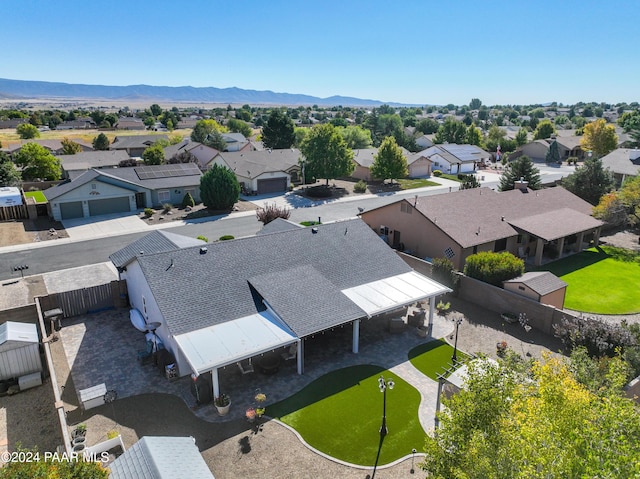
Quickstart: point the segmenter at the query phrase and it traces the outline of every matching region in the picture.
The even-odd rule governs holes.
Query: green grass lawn
[[[36,203],[46,203],[46,199],[44,193],[41,191],[29,191],[31,192],[26,192],[24,193],[25,197],[32,197],[35,199]]]
[[[386,464],[406,455],[412,448],[421,449],[426,434],[418,421],[419,392],[405,381],[380,367],[371,365],[360,365],[337,370],[319,378],[291,397],[267,407],[266,414],[279,419],[293,428],[313,447],[340,460],[366,466],[374,466],[380,443],[379,431],[382,417],[383,395],[379,392],[378,379],[381,375],[394,380],[395,388],[387,392],[387,424],[389,432],[382,443],[378,465]]]
[[[400,179],[395,181],[400,184],[400,189],[405,190],[433,186],[439,186],[440,184],[436,182],[421,178],[415,178],[413,179]]]
[[[421,372],[433,380],[437,380],[438,374],[444,373],[446,368],[452,361],[453,347],[441,340],[427,342],[416,347],[409,351],[408,356],[411,363]],[[463,361],[467,359],[467,355],[458,350],[457,355],[458,361]]]
[[[598,248],[593,248],[541,267],[538,269],[552,272],[568,284],[567,292],[565,300],[565,307],[574,310],[598,314],[627,314],[640,312],[640,254],[623,249],[603,246]]]
[[[458,178],[457,173],[456,175],[450,174],[442,174],[440,177],[448,179],[453,181],[460,182],[462,181]]]

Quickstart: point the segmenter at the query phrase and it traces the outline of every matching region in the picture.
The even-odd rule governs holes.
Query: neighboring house
[[[519,277],[503,282],[504,289],[529,298],[544,304],[551,305],[558,309],[563,310],[567,284],[551,272],[541,271],[539,272],[528,272]]]
[[[372,147],[373,148],[361,149],[354,149],[353,161],[355,165],[355,169],[351,175],[352,178],[368,181],[376,178],[371,177],[370,168],[375,160],[375,158],[378,153],[378,148]],[[412,155],[409,151],[402,147],[401,150],[409,164],[409,159]],[[413,176],[412,173],[411,166],[409,165],[409,176]]]
[[[62,155],[59,157],[62,166],[64,178],[73,180],[85,172],[91,169],[116,168],[121,162],[129,159],[129,155],[123,150],[106,150],[102,151],[88,151],[79,153],[72,155]]]
[[[118,267],[121,279],[126,279],[130,304],[141,313],[148,322],[160,322],[155,332],[175,358],[181,376],[211,373],[214,397],[220,393],[218,369],[278,349],[296,345],[297,370],[302,375],[304,368],[304,339],[340,326],[350,326],[353,330],[351,351],[359,352],[359,330],[361,321],[405,307],[418,301],[430,300],[429,318],[432,325],[435,298],[450,289],[414,271],[359,218],[305,228],[291,227],[281,231],[152,254],[134,252],[139,248],[133,247],[115,253],[109,257]],[[215,277],[215,294],[211,294],[209,279]]]
[[[409,153],[407,157],[408,171],[408,176],[411,178],[424,177],[431,176],[433,163],[431,159],[424,153],[427,150],[423,150],[423,151],[415,153]]]
[[[433,135],[422,135],[415,140],[417,145],[424,149],[430,148],[430,147],[434,145],[434,144],[432,139]]]
[[[462,144],[438,144],[420,152],[423,157],[432,162],[431,168],[436,171],[436,169],[448,174],[469,173],[476,171],[485,161],[491,159],[491,154],[474,145]]]
[[[13,143],[6,146],[7,147],[2,150],[11,155],[16,153],[25,145],[29,143],[35,143],[45,148],[54,155],[60,155],[63,151],[63,146],[61,140],[55,139],[30,139],[28,140],[22,140],[18,143]],[[94,149],[85,142],[81,140],[72,139],[71,140],[79,145],[83,151],[90,151]]]
[[[621,186],[628,177],[634,177],[640,175],[640,149],[635,149],[619,148],[601,158],[603,167],[610,170],[613,174],[617,186]]]
[[[91,129],[96,128],[95,122],[90,118],[65,121],[56,126],[57,130],[84,129]]]
[[[227,167],[234,171],[239,182],[244,185],[245,190],[250,190],[260,195],[265,194],[286,192],[292,183],[301,182],[301,167],[299,163],[301,156],[300,150],[292,149],[271,149],[259,151],[227,152],[220,153],[209,166],[214,163]]]
[[[125,150],[130,157],[141,157],[143,152],[149,147],[159,140],[163,139],[166,140],[168,139],[167,135],[134,135],[130,136],[117,136],[109,148],[111,150]]]
[[[215,479],[201,455],[193,437],[148,436],[144,436],[108,465],[110,479],[157,479],[187,477],[191,479]]]
[[[519,147],[518,150],[535,162],[545,162],[551,143],[557,141],[559,155],[561,160],[565,160],[571,157],[575,157],[582,161],[585,157],[585,154],[581,147],[580,142],[581,137],[575,136],[558,136],[557,138],[553,138],[542,140],[535,140]]]
[[[217,149],[208,146],[198,142],[194,142],[187,138],[181,142],[164,148],[165,158],[167,161],[182,152],[186,151],[192,154],[196,157],[198,165],[202,171],[206,171],[210,165],[220,153]]]
[[[568,253],[579,252],[592,241],[597,246],[602,222],[591,216],[592,205],[561,187],[533,191],[526,188],[500,192],[484,187],[442,194],[406,199],[362,213],[361,218],[381,235],[395,248],[408,251],[421,258],[448,257],[457,269],[463,269],[467,256],[482,251],[507,251],[531,261],[536,265],[557,259]]]
[[[28,123],[29,119],[27,118],[18,118],[14,119],[0,120],[0,129],[15,129],[20,125],[26,123]]]
[[[245,136],[240,133],[222,133],[222,137],[226,143],[226,147],[225,151],[229,152],[242,151],[247,149],[251,147],[249,140]]]
[[[522,153],[518,156],[524,155],[528,156],[533,162],[545,162],[547,153],[548,153],[550,144],[547,140],[534,140],[522,146],[518,150]]]
[[[116,128],[123,130],[145,130],[146,126],[140,118],[128,117],[120,117],[116,126]]]
[[[182,118],[181,121],[180,119],[176,128],[181,129],[193,129],[196,125],[196,123],[200,120],[197,118]]]
[[[49,203],[49,214],[56,220],[98,216],[107,214],[131,212],[148,207],[158,207],[167,203],[180,206],[186,193],[190,193],[196,202],[200,202],[200,179],[202,174],[196,164],[176,164],[105,169],[92,169],[82,174],[73,180],[48,189],[44,193]]]

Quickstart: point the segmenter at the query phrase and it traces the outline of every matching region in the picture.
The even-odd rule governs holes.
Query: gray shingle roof
[[[205,246],[201,240],[161,230],[157,230],[131,243],[124,248],[110,255],[109,258],[117,269],[126,265],[136,257],[145,254],[150,254],[175,250],[181,248],[195,246]]]
[[[604,156],[601,160],[604,168],[607,168],[615,173],[632,176],[636,176],[640,175],[640,158],[633,161],[630,158],[630,154],[633,150],[625,148],[619,148]]]
[[[117,166],[121,161],[129,159],[129,155],[125,151],[121,150],[110,151],[109,149],[102,151],[92,151],[82,152],[72,155],[62,155],[58,157],[62,164],[63,169],[67,171],[74,170],[87,170],[93,168],[110,167]]]
[[[202,255],[197,247],[141,256],[137,259],[171,334],[178,335],[253,314],[259,309],[250,285],[252,280],[264,291],[267,302],[273,301],[289,316],[296,310],[307,311],[307,295],[314,295],[313,285],[321,286],[328,292],[331,283],[337,291],[412,271],[361,219],[347,221],[215,243],[208,245],[208,252]],[[326,327],[334,326],[336,318],[352,317],[353,311],[344,309],[344,304],[333,294],[326,299],[324,319]],[[295,287],[300,294],[294,297],[284,296],[281,289],[293,287],[290,275],[297,277]],[[321,326],[314,315],[312,329]],[[274,284],[265,287],[265,274]],[[314,272],[305,279],[304,271]],[[304,269],[291,271],[292,265]]]
[[[520,283],[525,284],[535,292],[542,296],[558,290],[567,287],[567,283],[562,280],[550,272],[543,271],[541,272],[528,272],[519,277],[503,282],[506,283]]]
[[[99,174],[97,170],[89,170],[76,178],[72,181],[66,182],[47,189],[43,192],[48,201],[50,201],[71,191],[78,187],[83,185],[97,178]]]
[[[168,139],[167,135],[125,135],[123,136],[117,136],[114,141],[110,146],[110,149],[119,149],[140,148],[149,146],[161,139]]]
[[[276,218],[276,219],[268,223],[261,228],[256,234],[258,235],[275,233],[293,230],[293,229],[297,229],[304,228],[304,226],[282,218]]]
[[[275,172],[286,171],[293,167],[298,165],[301,154],[299,150],[295,149],[275,149],[273,150],[251,151],[223,152],[219,154],[227,165],[227,166],[239,175],[250,178],[255,178],[266,172]]]

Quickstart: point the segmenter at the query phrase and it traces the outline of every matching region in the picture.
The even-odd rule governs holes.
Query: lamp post
[[[388,434],[388,429],[386,425],[386,397],[387,389],[393,389],[395,385],[394,381],[391,379],[386,380],[381,376],[378,381],[380,390],[383,394],[383,409],[382,424],[380,429],[380,433],[381,439]]]
[[[454,367],[457,363],[457,349],[458,331],[460,324],[462,324],[463,320],[463,316],[459,315],[456,315],[453,320],[455,325],[455,332],[454,349],[452,357],[452,361],[454,365]]]
[[[417,451],[414,447],[412,450],[412,462],[410,472],[410,474],[414,474],[415,471],[414,466],[414,457]]]

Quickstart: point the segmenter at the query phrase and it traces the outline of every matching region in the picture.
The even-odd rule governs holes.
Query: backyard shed
[[[20,189],[16,187],[0,187],[0,207],[15,206],[19,206],[23,204]]]
[[[23,376],[42,371],[42,364],[39,351],[39,341],[36,324],[13,322],[8,321],[0,325],[0,380],[4,380]]]
[[[521,276],[504,282],[503,285],[504,289],[532,299],[541,303],[550,305],[562,310],[564,306],[567,284],[551,272],[543,271],[537,272],[528,272]]]

